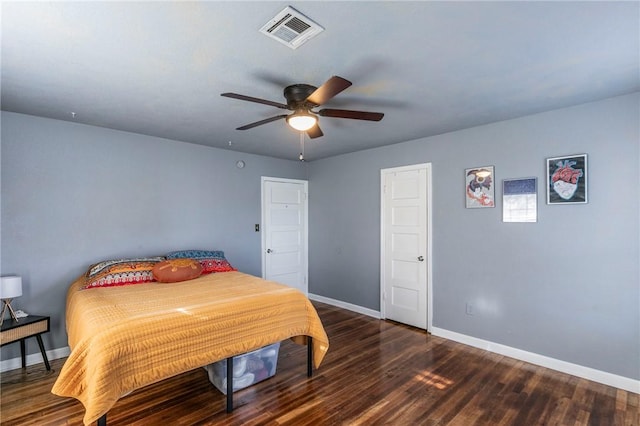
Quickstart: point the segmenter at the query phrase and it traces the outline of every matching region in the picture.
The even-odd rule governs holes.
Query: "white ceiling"
[[[405,2],[401,1],[181,2],[2,2],[2,49],[1,104],[3,110],[83,123],[238,151],[297,160],[300,136],[281,120],[240,132],[235,127],[287,112],[279,108],[219,96],[226,91],[286,103],[281,90],[288,84],[303,83],[319,86],[334,74],[353,81],[353,85],[322,107],[385,112],[381,123],[322,117],[319,122],[325,136],[304,143],[307,160],[391,144],[628,93],[640,91],[640,1],[571,2]],[[259,29],[289,4],[326,29],[295,51],[261,34]]]

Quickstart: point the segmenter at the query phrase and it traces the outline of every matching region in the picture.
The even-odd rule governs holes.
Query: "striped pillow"
[[[100,262],[91,266],[87,272],[84,289],[103,287],[110,287],[144,283],[154,281],[153,272],[153,267],[158,263],[165,259],[162,257],[154,257],[150,258],[138,258],[111,260]]]

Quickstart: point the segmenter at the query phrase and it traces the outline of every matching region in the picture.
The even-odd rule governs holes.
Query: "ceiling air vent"
[[[321,26],[316,23],[293,8],[288,6],[263,26],[260,30],[260,32],[288,46],[294,50],[310,39],[324,30]]]

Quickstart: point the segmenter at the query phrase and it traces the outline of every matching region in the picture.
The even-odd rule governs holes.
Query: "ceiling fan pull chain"
[[[300,134],[300,141],[301,151],[299,156],[299,160],[302,162],[304,162],[305,161],[304,156],[304,132],[301,131]]]

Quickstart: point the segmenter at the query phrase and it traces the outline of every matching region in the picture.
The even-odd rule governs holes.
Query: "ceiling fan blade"
[[[307,97],[306,101],[307,101],[316,105],[322,105],[342,91],[352,85],[350,81],[338,76],[333,76],[321,86],[315,90],[312,94]]]
[[[338,109],[325,109],[318,111],[318,115],[327,117],[342,118],[373,121],[380,121],[384,117],[384,113],[374,112],[358,111]]]
[[[234,93],[230,93],[222,93],[221,96],[247,101],[259,103],[268,105],[283,109],[289,109],[288,105],[281,103],[262,99],[244,95]]]
[[[323,136],[323,133],[320,128],[318,124],[316,123],[317,124],[308,130],[307,131],[307,135],[312,139],[317,138]]]
[[[265,124],[284,118],[288,116],[287,114],[282,114],[284,115],[279,115],[255,122],[239,127],[235,130],[245,130],[249,129]]]

